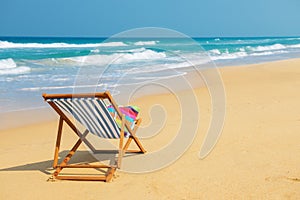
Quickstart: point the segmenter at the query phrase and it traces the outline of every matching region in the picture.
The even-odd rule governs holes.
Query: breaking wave
[[[128,45],[123,42],[118,42],[96,43],[82,44],[78,44],[60,43],[16,43],[5,41],[0,41],[0,48],[82,48],[105,47],[110,47],[123,46],[127,46]]]
[[[17,66],[17,65],[12,58],[7,58],[9,59],[1,59],[0,62],[0,75],[4,75],[17,74],[22,74],[30,72],[30,67],[24,66]]]

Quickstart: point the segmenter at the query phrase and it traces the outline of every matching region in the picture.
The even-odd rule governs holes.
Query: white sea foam
[[[20,91],[34,91],[49,90],[66,89],[87,88],[94,88],[99,86],[103,86],[105,84],[100,84],[96,85],[78,85],[62,86],[53,86],[39,87],[23,88],[20,89]]]
[[[94,49],[89,52],[93,53],[99,53],[101,51],[98,49]]]
[[[63,63],[79,65],[97,65],[97,66],[101,65],[112,64],[110,63],[119,64],[123,64],[132,62],[136,61],[149,60],[153,60],[166,58],[166,54],[163,52],[158,52],[151,50],[146,49],[143,51],[138,51],[134,53],[116,53],[108,55],[93,55],[85,56],[73,57],[58,59],[56,59],[56,62]]]
[[[288,46],[291,48],[300,48],[300,44],[297,44],[293,45]]]
[[[209,50],[209,53],[216,54],[221,54],[220,50],[216,49],[211,49],[213,50]]]
[[[114,52],[121,53],[129,53],[142,52],[146,50],[146,48],[142,47],[143,48],[139,48],[124,50],[117,50]]]
[[[300,40],[300,38],[288,38],[285,40]]]
[[[95,43],[85,44],[78,44],[60,43],[16,43],[5,41],[0,41],[0,48],[77,48],[96,47],[108,47],[123,46],[127,46],[127,44],[120,42]]]
[[[24,66],[20,66],[18,67],[16,63],[15,63],[13,59],[9,58],[8,59],[4,59],[0,60],[0,75],[4,75],[17,74],[23,74],[29,72],[31,69],[28,67]]]
[[[218,60],[233,59],[242,58],[247,56],[249,55],[245,52],[238,52],[232,53],[227,52],[223,53],[219,55],[212,55],[210,56],[212,60]]]
[[[266,52],[254,53],[250,54],[253,56],[261,56],[268,55],[272,55],[275,53],[271,51],[264,51]]]
[[[243,47],[239,48],[237,52],[231,52],[230,54],[227,48],[223,53],[218,49],[213,49],[209,51],[208,52],[212,60],[220,60],[233,59],[237,59],[249,56],[270,56],[275,54],[288,53],[288,49],[293,48],[300,48],[300,44],[289,45],[285,45],[277,43],[276,44],[263,46],[249,47],[251,46]]]
[[[263,56],[270,55],[279,54],[286,53],[289,51],[280,50],[276,51],[268,51],[256,53],[249,54],[252,56]]]
[[[139,42],[135,42],[134,45],[140,46],[147,45],[156,45],[158,41],[137,41]]]
[[[270,56],[276,54],[280,54],[289,52],[278,47],[280,47],[281,46],[273,46],[267,51],[268,50],[262,51],[264,50],[258,51],[259,50],[248,52],[246,52],[244,48],[241,48],[239,52],[237,52],[229,53],[227,49],[224,53],[222,53],[218,54],[217,51],[210,51],[210,58],[213,60],[219,60],[234,59],[238,59],[250,56]],[[276,47],[279,49],[280,50],[276,50]],[[267,46],[266,49],[268,49]],[[260,49],[262,49],[261,47]],[[215,53],[212,53],[213,52]]]
[[[167,55],[163,52],[158,52],[151,50],[146,50],[142,52],[138,52],[130,54],[126,54],[122,56],[122,60],[126,62],[126,61],[137,60],[141,60],[158,59],[165,58],[166,56]]]
[[[249,47],[250,50],[255,51],[264,51],[275,50],[284,49],[287,47],[281,44],[273,44],[275,45],[261,46],[253,47]]]
[[[0,70],[0,75],[4,75],[15,74],[21,74],[30,72],[30,68],[25,66],[21,66],[19,67],[10,69]]]
[[[0,60],[0,70],[5,69],[9,69],[17,67],[16,64],[12,58],[7,58],[9,59],[4,59]]]

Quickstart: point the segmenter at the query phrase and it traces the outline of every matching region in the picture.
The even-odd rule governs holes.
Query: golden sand
[[[238,67],[225,67],[219,69],[223,80],[226,93],[226,117],[221,137],[212,152],[203,161],[198,158],[199,151],[209,125],[211,110],[210,97],[206,87],[195,89],[199,102],[201,113],[200,123],[196,137],[189,149],[175,162],[167,167],[151,173],[135,174],[118,171],[115,177],[111,183],[97,182],[63,181],[47,182],[52,171],[51,167],[57,127],[57,120],[19,127],[1,131],[0,150],[0,199],[125,199],[289,199],[300,199],[300,193],[300,86],[300,59],[282,61]],[[151,152],[168,143],[172,138],[177,130],[181,119],[177,109],[173,109],[176,102],[172,97],[165,94],[143,97],[135,101],[143,110],[147,110],[158,101],[163,104],[168,114],[167,125],[156,137],[144,141],[146,149]],[[69,128],[65,128],[62,150],[67,150],[74,142],[75,136]],[[151,123],[149,114],[142,112],[143,126]],[[84,153],[85,148],[81,146],[82,156],[90,157],[88,153]]]

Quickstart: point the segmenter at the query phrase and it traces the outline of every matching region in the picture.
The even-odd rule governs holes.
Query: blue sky
[[[300,0],[236,0],[180,0],[110,0],[105,1],[97,0],[51,0],[47,1],[39,0],[1,0],[0,7],[0,36],[51,36],[102,37],[110,36],[129,29],[143,27],[160,27],[173,29],[193,37],[226,36],[300,36]]]

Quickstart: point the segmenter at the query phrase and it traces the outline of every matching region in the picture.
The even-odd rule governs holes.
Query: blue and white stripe
[[[58,98],[56,99],[49,99],[46,101],[51,101],[61,109],[72,115],[77,121],[87,128],[89,132],[103,138],[120,138],[120,130],[117,125],[115,121],[110,114],[107,109],[106,105],[102,99],[94,98]]]

